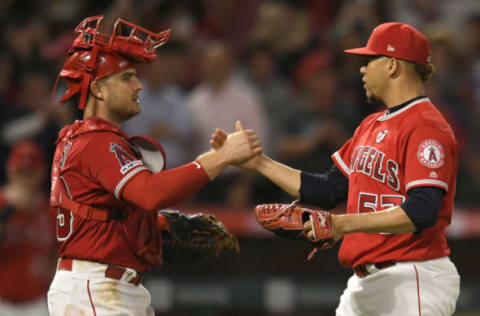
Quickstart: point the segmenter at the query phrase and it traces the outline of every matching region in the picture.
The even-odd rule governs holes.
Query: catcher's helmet
[[[157,57],[156,49],[167,42],[170,34],[170,29],[159,33],[154,33],[127,21],[120,19],[116,20],[111,36],[104,33],[103,15],[85,18],[75,29],[77,36],[69,52],[63,67],[58,76],[51,96],[56,97],[59,78],[66,81],[68,88],[62,96],[58,96],[59,101],[55,103],[63,104],[74,98],[78,98],[78,108],[84,109],[91,82],[133,67],[133,63],[147,63],[152,61]],[[128,36],[122,36],[122,27],[130,29]]]

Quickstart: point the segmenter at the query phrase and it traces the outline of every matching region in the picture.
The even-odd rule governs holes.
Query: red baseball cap
[[[430,44],[427,38],[415,28],[405,23],[389,22],[377,26],[372,33],[367,43],[366,47],[356,48],[344,50],[345,53],[364,55],[382,55],[394,57],[400,59],[422,64],[426,64],[431,62],[431,49]]]
[[[14,145],[10,152],[7,163],[7,168],[15,170],[30,170],[40,168],[44,168],[46,164],[44,151],[40,145],[31,141],[23,141]]]

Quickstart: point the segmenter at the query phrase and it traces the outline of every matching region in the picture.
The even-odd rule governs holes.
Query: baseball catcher
[[[219,175],[227,165],[245,161],[260,153],[262,148],[254,131],[238,131],[230,135],[221,149],[206,152],[191,162],[173,169],[166,170],[166,156],[162,146],[149,137],[127,135],[121,128],[123,123],[140,113],[140,92],[143,86],[136,74],[136,64],[153,62],[157,56],[157,49],[168,41],[170,30],[156,33],[119,18],[110,34],[105,31],[102,15],[84,19],[75,30],[76,37],[60,72],[53,93],[60,104],[75,104],[83,113],[83,119],[64,127],[59,134],[52,166],[50,203],[57,211],[56,233],[59,259],[57,270],[48,293],[49,315],[125,315],[154,316],[149,293],[141,284],[144,273],[167,262],[171,265],[190,266],[223,250],[238,250],[238,241],[214,216],[200,214],[185,215],[172,211],[158,211],[170,208],[189,197]]]
[[[331,214],[326,211],[309,209],[301,206],[295,201],[290,204],[282,204],[276,203],[266,204],[262,204],[255,207],[254,212],[257,221],[264,229],[268,230],[281,237],[307,241],[313,245],[314,247],[306,259],[311,260],[319,249],[321,250],[329,248],[334,245],[333,230],[331,220]],[[307,225],[312,225],[309,232]]]

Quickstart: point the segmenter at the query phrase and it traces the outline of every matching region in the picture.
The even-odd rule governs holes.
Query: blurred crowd
[[[431,41],[437,76],[428,84],[427,94],[445,115],[454,129],[461,149],[456,205],[479,205],[480,179],[480,116],[480,2],[476,0],[321,0],[118,0],[114,1],[90,0],[33,0],[25,1],[5,0],[0,2],[1,45],[0,64],[0,165],[5,165],[9,151],[14,144],[23,140],[32,140],[40,144],[49,159],[53,156],[54,145],[59,129],[82,116],[74,107],[57,107],[52,102],[51,91],[68,49],[74,38],[73,28],[86,16],[106,14],[107,30],[118,16],[154,31],[172,30],[170,41],[158,50],[158,59],[153,63],[139,68],[139,75],[144,87],[140,95],[142,113],[125,124],[124,129],[131,135],[148,135],[157,139],[166,149],[168,169],[195,159],[195,155],[207,149],[211,133],[218,127],[233,132],[235,120],[241,120],[244,126],[255,130],[261,138],[266,154],[299,169],[315,172],[324,172],[333,164],[329,156],[346,141],[363,118],[370,113],[382,109],[366,103],[359,70],[364,61],[361,57],[346,56],[342,49],[363,46],[375,25],[387,21],[407,22],[423,31]],[[192,202],[244,207],[261,202],[289,200],[268,181],[232,167],[193,198]],[[0,170],[0,183],[6,182],[6,168]],[[45,180],[45,193],[50,187]]]

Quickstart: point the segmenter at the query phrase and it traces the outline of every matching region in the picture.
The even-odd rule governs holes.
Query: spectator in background
[[[253,88],[246,83],[243,79],[236,75],[235,61],[231,51],[226,45],[219,43],[211,43],[206,47],[205,52],[201,61],[203,80],[192,92],[188,101],[188,109],[194,121],[195,146],[206,146],[211,136],[213,126],[224,130],[231,131],[236,120],[240,120],[246,129],[253,129],[261,139],[267,139],[266,134],[268,127],[261,102]],[[215,203],[225,203],[231,206],[245,206],[250,202],[249,186],[251,182],[251,176],[239,172],[234,168],[229,168],[214,182],[209,183],[205,188],[196,195],[200,202]],[[194,149],[202,151],[207,148],[199,148]]]
[[[13,101],[15,90],[14,85],[12,81],[13,77],[13,61],[12,57],[2,52],[0,55],[0,128],[7,123],[7,115],[10,109],[9,108]],[[0,166],[4,166],[6,162],[8,153],[9,146],[4,142],[0,140]],[[0,183],[4,183],[6,180],[5,168],[0,168]]]
[[[258,45],[251,48],[248,54],[246,67],[245,78],[250,85],[255,88],[261,100],[264,110],[270,122],[269,130],[267,132],[270,143],[264,143],[264,151],[271,152],[274,157],[277,157],[276,148],[277,150],[277,143],[280,139],[279,135],[287,128],[289,118],[296,113],[299,100],[296,99],[292,93],[292,86],[286,77],[285,77],[277,71],[277,65],[273,54],[268,45]]]
[[[466,56],[471,64],[472,74],[473,90],[475,94],[475,109],[476,119],[480,118],[480,11],[467,18],[466,24],[466,41],[467,45],[466,50]]]
[[[441,19],[442,11],[442,4],[443,0],[438,1],[420,0],[403,1],[387,0],[390,10],[390,15],[393,20],[397,21],[401,21],[420,28],[426,24]]]
[[[323,56],[320,63],[318,54],[306,57],[300,64],[297,69],[298,92],[302,100],[302,105],[298,107],[296,115],[291,117],[278,145],[278,153],[282,160],[286,161],[295,168],[317,171],[328,169],[331,164],[330,155],[348,139],[348,135],[353,132],[355,125],[358,121],[358,111],[353,104],[347,103],[338,89],[339,85],[337,76],[330,66],[329,59]]]
[[[48,38],[46,24],[47,21],[37,16],[31,11],[24,11],[24,15],[14,15],[9,17],[4,33],[5,45],[7,49],[12,55],[14,63],[16,80],[21,81],[22,77],[34,68],[45,64],[41,51],[41,46],[48,42]]]
[[[55,250],[56,246],[55,227],[55,213],[50,207],[48,199],[43,191],[47,168],[44,152],[38,144],[28,141],[24,141],[14,145],[9,155],[7,166],[8,181],[0,190],[0,258],[0,316],[35,316],[48,315],[46,296],[50,281],[53,277],[56,257]]]
[[[257,20],[250,34],[251,44],[256,45],[263,43],[269,45],[278,63],[279,71],[286,75],[290,75],[291,72],[298,60],[306,50],[311,35],[308,15],[305,10],[295,8],[293,2],[289,3],[286,1],[272,1],[270,0],[261,2],[258,8]]]
[[[191,146],[192,142],[192,122],[186,106],[187,96],[180,84],[183,78],[186,63],[185,48],[181,43],[170,42],[166,47],[158,52],[158,58],[153,63],[142,69],[143,89],[140,93],[140,102],[142,110],[139,115],[126,122],[124,127],[129,135],[145,135],[156,139],[165,149],[168,154],[167,161],[167,168],[177,167],[190,161],[194,158]]]
[[[47,152],[47,154],[53,154],[56,139],[60,127],[73,121],[73,111],[67,107],[57,107],[51,102],[50,87],[51,89],[49,77],[45,73],[38,71],[31,71],[22,78],[17,104],[9,104],[5,110],[0,131],[0,138],[2,143],[9,146],[19,141],[27,139],[33,139],[39,143]]]
[[[221,41],[225,43],[236,53],[241,52],[248,44],[248,35],[257,15],[257,8],[259,4],[259,0],[206,0],[201,7],[197,7],[197,15],[201,15],[197,27],[197,34],[201,42],[216,41]]]
[[[278,71],[276,61],[270,46],[266,44],[260,44],[251,47],[247,54],[244,76],[248,83],[255,88],[261,100],[264,111],[269,119],[269,123],[268,130],[266,130],[268,142],[263,144],[264,151],[271,152],[273,157],[279,158],[277,152],[279,143],[282,139],[281,135],[288,129],[288,123],[298,110],[300,101],[294,96],[291,82]],[[265,201],[287,201],[291,198],[281,190],[273,189],[269,181],[263,177],[255,176],[252,200],[261,203]]]

